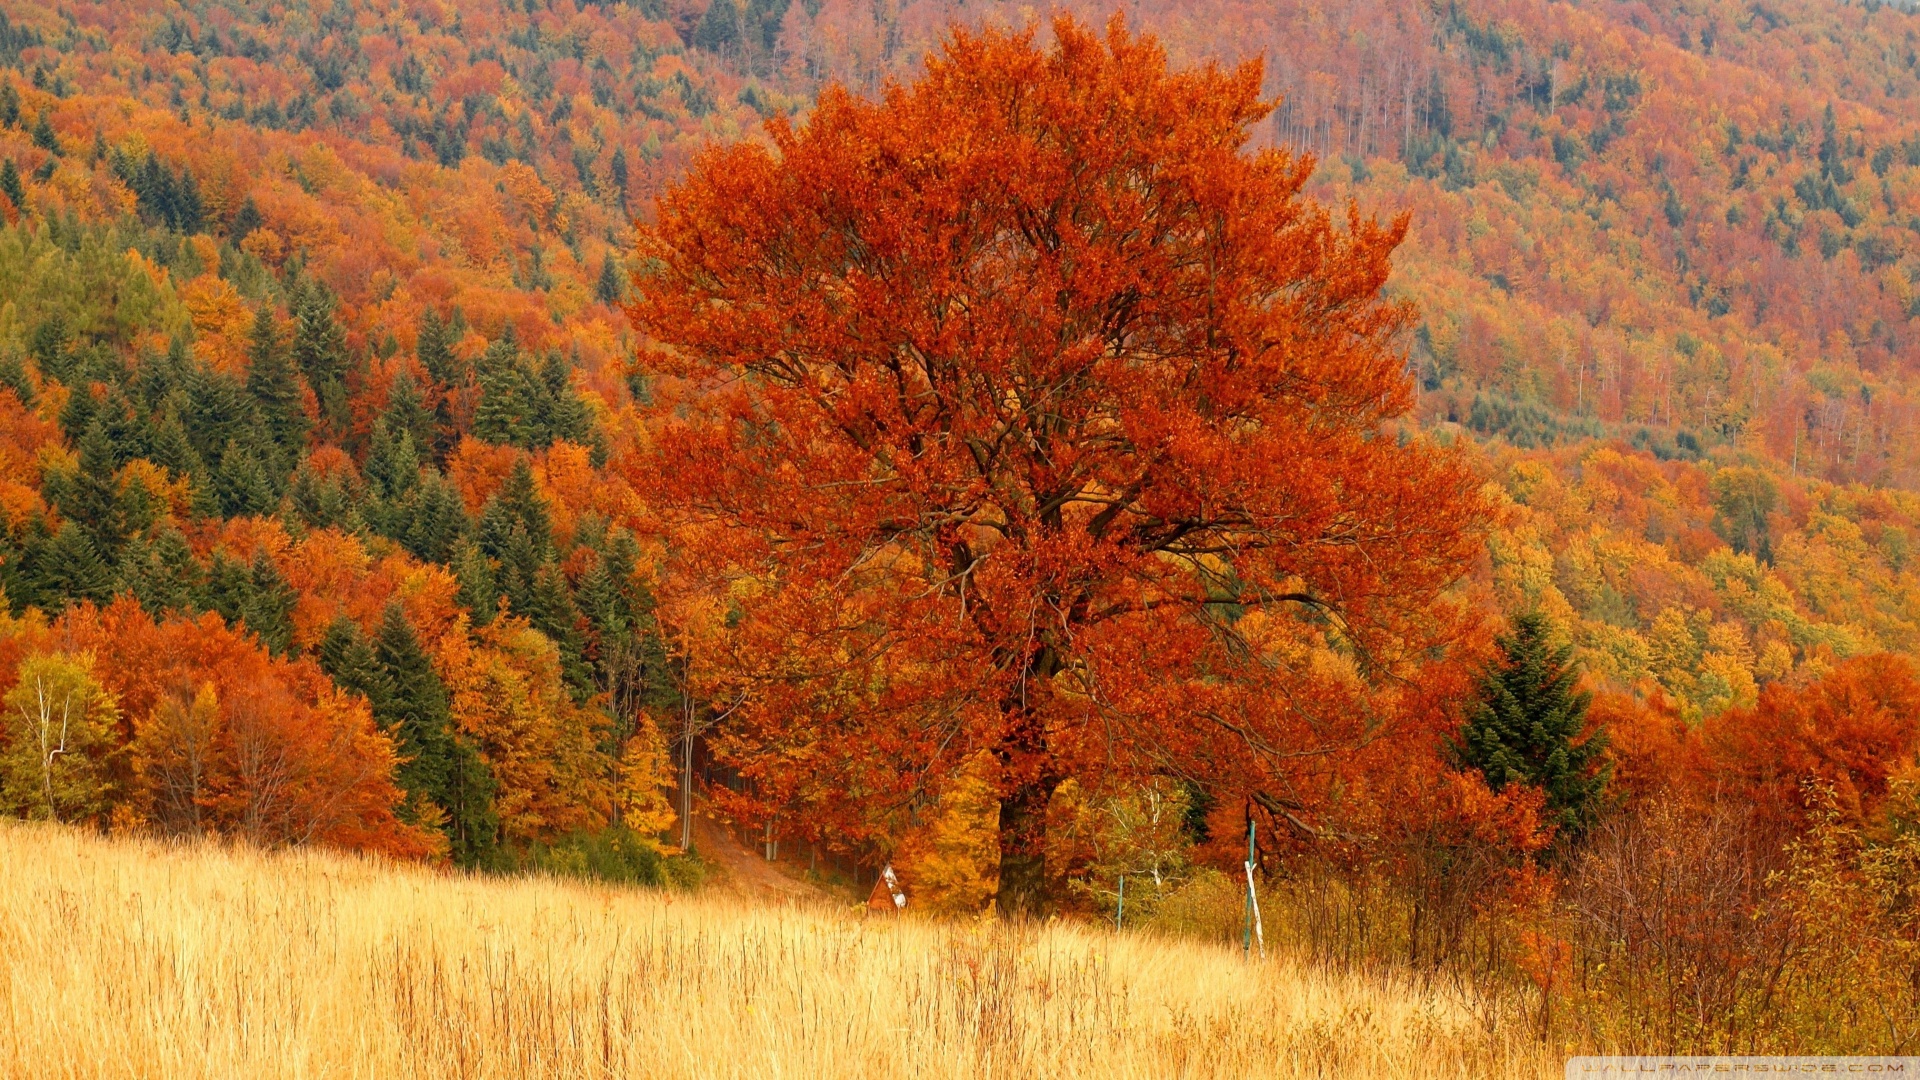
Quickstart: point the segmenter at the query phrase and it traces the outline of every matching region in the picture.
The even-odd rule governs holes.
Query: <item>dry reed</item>
[[[467,877],[312,850],[279,852],[98,837],[53,827],[0,820],[0,1075],[37,1077],[503,1077],[1102,1077],[1393,1077],[1558,1075],[1560,1059],[1519,1030],[1489,1032],[1468,1008],[1387,977],[1307,969],[1285,958],[1249,962],[1228,948],[1058,924],[1028,928],[876,919],[825,907],[757,907],[729,898],[610,889],[554,880]]]

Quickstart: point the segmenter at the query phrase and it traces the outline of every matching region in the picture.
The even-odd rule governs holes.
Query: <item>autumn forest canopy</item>
[[[1547,1030],[1556,994],[1596,1002],[1587,1034],[1669,1047],[1912,1047],[1920,1026],[1920,318],[1920,14],[1887,3],[1561,0],[1068,4],[1050,21],[1012,22],[1000,4],[739,0],[22,0],[0,16],[0,812],[108,831],[336,846],[482,871],[542,870],[663,886],[702,875],[677,826],[685,786],[798,871],[863,892],[895,866],[921,910],[1205,925],[1256,880],[1302,898],[1307,948],[1529,988]],[[1906,988],[1871,1004],[1823,980],[1844,966]]]

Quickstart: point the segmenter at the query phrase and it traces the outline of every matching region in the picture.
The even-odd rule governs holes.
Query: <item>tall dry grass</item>
[[[12,1077],[891,1077],[1513,1076],[1558,1075],[1559,1061],[1521,1030],[1488,1032],[1468,1008],[1388,978],[1311,971],[1282,958],[1248,962],[1232,949],[1062,925],[1024,928],[863,919],[853,910],[755,907],[718,897],[615,890],[553,880],[472,878],[316,851],[279,852],[108,839],[56,828],[0,820],[0,1072]]]

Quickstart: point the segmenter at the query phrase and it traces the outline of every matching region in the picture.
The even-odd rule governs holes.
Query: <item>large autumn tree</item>
[[[999,794],[1000,910],[1030,913],[1045,902],[1045,808],[1058,785],[1231,761],[1268,775],[1263,803],[1310,829],[1315,810],[1283,775],[1287,767],[1378,737],[1371,717],[1292,705],[1303,686],[1366,685],[1433,643],[1427,604],[1464,566],[1477,503],[1458,463],[1392,429],[1412,395],[1398,339],[1410,312],[1380,294],[1405,223],[1332,215],[1300,194],[1314,162],[1248,143],[1267,111],[1259,63],[1170,72],[1158,44],[1113,25],[1105,38],[1063,19],[1046,45],[1028,33],[954,30],[918,80],[870,101],[830,88],[801,128],[773,119],[770,141],[713,149],[660,201],[656,223],[643,230],[631,317],[654,344],[641,361],[685,394],[659,396],[651,454],[629,470],[675,530],[689,579],[723,583],[729,650],[718,665],[743,695],[718,746],[751,781],[752,810],[834,824],[842,841],[915,812],[964,761],[989,762]]]

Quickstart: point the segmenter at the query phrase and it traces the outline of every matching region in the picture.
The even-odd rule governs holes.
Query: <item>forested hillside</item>
[[[1920,118],[1920,14],[1882,2],[1692,0],[1675,5],[1535,0],[1211,0],[1117,5],[1138,39],[1083,37],[999,3],[823,0],[0,0],[0,812],[133,832],[337,845],[490,870],[535,867],[657,883],[697,872],[665,842],[681,752],[692,750],[712,799],[811,871],[895,864],[923,909],[974,913],[1005,891],[1015,830],[1031,902],[1173,924],[1241,898],[1209,865],[1268,874],[1312,947],[1530,986],[1544,1004],[1576,982],[1614,1037],[1750,1047],[1801,1024],[1853,1048],[1879,1037],[1823,975],[1867,956],[1906,987],[1920,950],[1909,885],[1920,806]],[[873,343],[948,307],[917,302],[948,269],[900,238],[983,218],[1001,181],[1072,186],[1057,158],[1014,159],[988,113],[1040,85],[1115,174],[1182,153],[1221,190],[1260,191],[1271,265],[1309,265],[1341,303],[1302,311],[1303,368],[1155,383],[1124,366],[1056,385],[1088,393],[1095,458],[1113,415],[1137,420],[1200,488],[1224,476],[1324,531],[1262,565],[1230,514],[1122,553],[1087,509],[1088,545],[1010,549],[1014,515],[907,517],[885,499],[926,476],[881,475],[806,409],[872,409],[887,433],[925,420],[852,375]],[[1193,265],[1123,247],[1151,230],[1118,230],[1112,261],[1049,282],[1063,310],[1100,286],[1119,319]],[[1097,601],[1058,609],[1068,646],[1033,649],[1038,616],[968,636],[965,619],[1018,600],[1053,558]],[[1039,685],[1083,742],[1022,757],[996,730]],[[1499,671],[1534,673],[1561,742],[1523,763]],[[822,405],[753,398],[826,338]],[[1139,482],[1083,485],[1032,514],[1033,536],[1059,529],[1065,503],[1144,498]],[[1219,431],[1276,433],[1305,433],[1259,475]],[[1031,26],[1035,31],[929,62],[954,25]],[[1027,311],[1010,301],[977,354],[1003,361]],[[1309,367],[1325,393],[1309,410],[1267,400]],[[1258,422],[1213,426],[1211,395],[1265,403]],[[1264,57],[1260,76],[1161,77],[1171,70]],[[1663,937],[1636,937],[1621,897],[1659,907]],[[915,429],[915,463],[952,447],[953,424]],[[1384,562],[1336,554],[1363,523]],[[1097,28],[1115,6],[1064,5]],[[1189,325],[1217,313],[1181,293]]]
[[[77,686],[91,703],[92,765],[47,803],[59,817],[390,848],[489,866],[574,842],[624,864],[667,822],[668,726],[726,705],[696,701],[695,657],[728,623],[711,607],[659,608],[671,536],[629,484],[668,385],[634,358],[630,225],[707,145],[764,139],[763,118],[805,115],[830,79],[865,93],[913,72],[951,20],[1015,18],[999,5],[537,0],[15,2],[0,12],[0,572],[9,614],[0,645],[23,717],[35,684]],[[1387,290],[1416,306],[1405,344],[1428,430],[1468,445],[1497,505],[1483,560],[1463,588],[1490,616],[1539,607],[1566,630],[1598,689],[1697,725],[1868,652],[1920,652],[1919,441],[1920,280],[1920,17],[1888,4],[1706,2],[1675,7],[1530,1],[1336,3],[1124,5],[1132,25],[1160,33],[1174,64],[1265,56],[1265,90],[1281,102],[1254,140],[1318,156],[1308,193],[1411,222]],[[979,896],[980,857],[951,819],[905,841],[958,896]],[[870,841],[813,830],[807,839],[871,855]],[[30,806],[25,765],[4,800]]]

